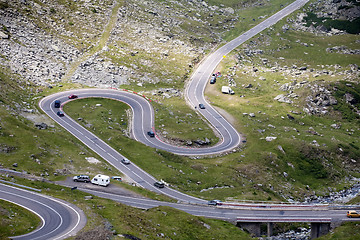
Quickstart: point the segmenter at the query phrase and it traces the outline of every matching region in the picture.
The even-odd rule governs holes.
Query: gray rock
[[[36,128],[37,127],[39,130],[43,129],[47,129],[48,127],[48,125],[47,124],[42,122],[43,123],[36,123],[34,124]]]
[[[264,139],[268,142],[269,142],[274,140],[278,138],[276,137],[269,136]]]
[[[292,115],[288,114],[287,115],[288,119],[292,120],[296,120],[295,119]]]
[[[8,39],[9,37],[10,36],[4,33],[5,32],[0,31],[0,39]]]
[[[233,8],[229,7],[224,9],[223,8],[224,13],[230,15],[235,13],[235,10]]]
[[[281,145],[278,145],[277,147],[284,155],[285,153],[285,152]]]
[[[288,24],[286,24],[282,26],[283,33],[284,32],[285,32],[289,30],[290,28]]]
[[[345,96],[346,103],[347,102],[351,104],[355,104],[356,103],[356,99],[354,97],[351,93],[346,93]]]
[[[287,97],[282,94],[281,94],[277,96],[273,99],[276,100],[279,102],[289,103],[290,104],[294,102]]]

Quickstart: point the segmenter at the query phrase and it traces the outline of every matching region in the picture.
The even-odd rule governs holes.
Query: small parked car
[[[61,102],[60,100],[56,100],[54,103],[54,107],[56,108],[60,108]]]
[[[152,131],[148,131],[147,134],[151,137],[155,137],[155,133]]]
[[[215,84],[216,82],[216,77],[214,76],[212,76],[210,80],[210,84]]]
[[[86,182],[84,183],[90,182],[90,177],[87,175],[77,175],[79,176],[74,176],[73,179],[74,182]]]
[[[347,217],[352,218],[356,218],[360,217],[360,213],[358,213],[358,212],[354,210],[351,210],[347,212]]]
[[[112,179],[118,181],[122,181],[122,178],[119,176],[113,176]]]
[[[205,105],[201,103],[199,105],[200,110],[201,109],[205,109]]]
[[[57,114],[58,116],[63,117],[64,115],[65,114],[61,111],[58,111]]]
[[[69,95],[68,98],[71,99],[75,99],[79,96],[73,94],[71,95]]]
[[[122,163],[126,165],[130,164],[130,160],[126,159],[128,158],[123,158],[121,161]]]
[[[208,205],[212,205],[216,206],[217,205],[221,205],[221,201],[219,200],[210,200],[209,202],[208,200]]]
[[[159,182],[155,182],[154,185],[155,186],[159,188],[164,188],[165,186],[166,185],[162,182],[158,181]]]

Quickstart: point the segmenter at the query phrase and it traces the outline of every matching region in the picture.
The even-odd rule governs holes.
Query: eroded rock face
[[[143,83],[171,82],[181,80],[186,72],[180,73],[173,71],[174,67],[180,69],[186,69],[190,68],[199,61],[199,57],[221,40],[221,32],[234,27],[234,21],[239,17],[234,9],[222,6],[212,6],[202,1],[154,1],[128,0],[124,5],[117,5],[117,1],[112,0],[96,1],[72,1],[65,5],[52,1],[38,3],[32,0],[13,0],[0,7],[0,64],[9,67],[11,71],[36,84],[47,86],[65,80],[69,80],[83,85],[105,87],[115,87],[132,82]],[[212,41],[204,41],[201,35],[192,34],[199,31],[190,26],[192,22],[198,22],[200,27],[205,29],[206,35]],[[112,14],[112,10],[119,6],[117,13]],[[164,63],[174,65],[167,69]],[[110,23],[110,28],[105,28]],[[190,28],[184,27],[189,24]]]
[[[316,84],[311,85],[311,95],[307,96],[306,101],[306,106],[303,108],[304,112],[310,115],[323,115],[327,114],[331,105],[335,105],[338,103],[335,97],[332,96],[332,92],[330,91],[324,86]]]

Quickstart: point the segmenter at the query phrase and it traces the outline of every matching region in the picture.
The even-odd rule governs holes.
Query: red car
[[[79,96],[75,95],[71,95],[67,97],[70,99],[75,99]]]

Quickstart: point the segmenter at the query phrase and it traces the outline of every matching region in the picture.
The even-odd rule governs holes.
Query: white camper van
[[[95,176],[91,181],[92,184],[101,185],[101,186],[105,186],[105,187],[109,185],[110,181],[110,177],[106,175],[99,174]]]
[[[226,86],[222,86],[222,93],[226,94],[230,94],[233,95],[235,93],[230,87]]]

